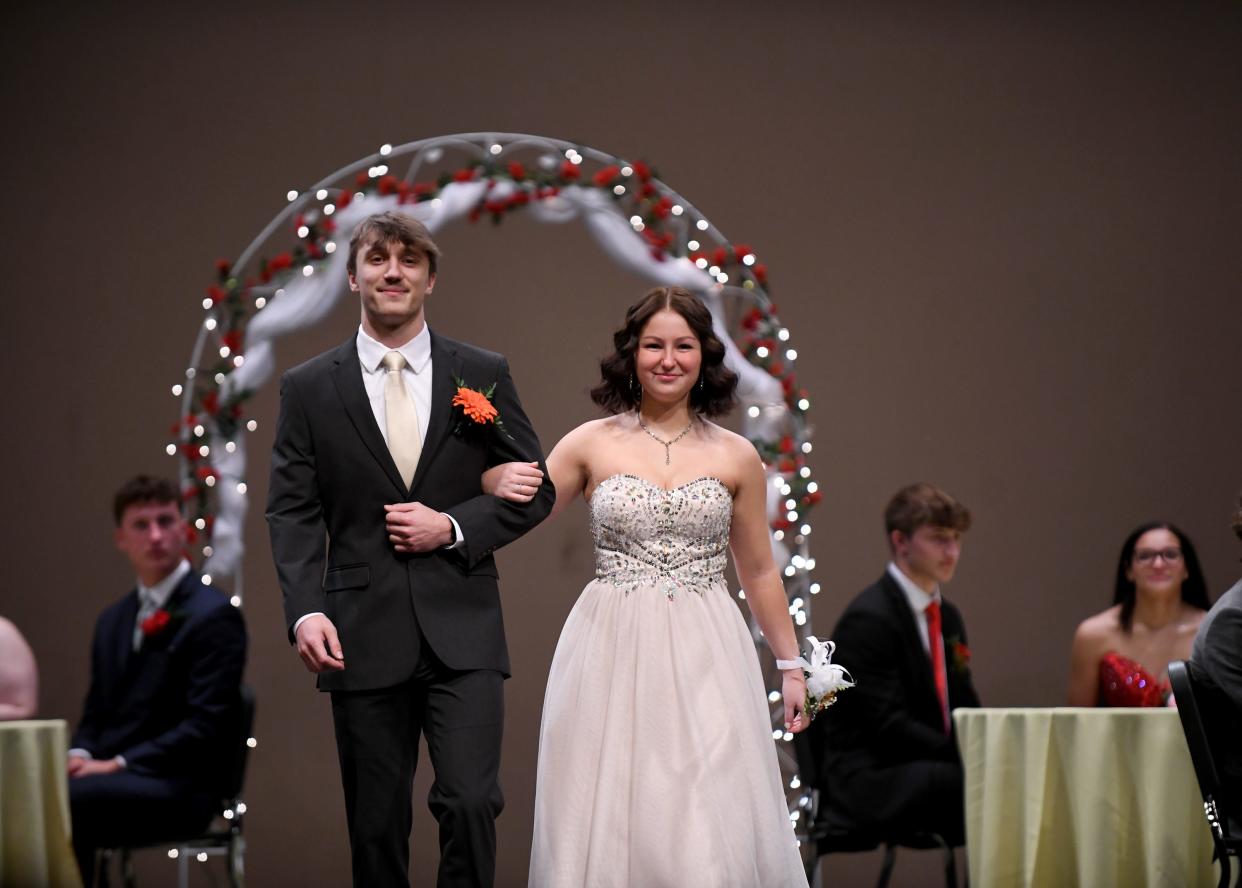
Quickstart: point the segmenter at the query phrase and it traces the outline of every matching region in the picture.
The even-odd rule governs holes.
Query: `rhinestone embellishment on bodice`
[[[658,587],[671,601],[682,589],[702,593],[713,585],[723,582],[732,512],[732,496],[721,480],[706,476],[668,490],[634,475],[619,474],[603,479],[595,489],[590,500],[591,526],[595,546],[596,578],[628,594],[638,587]]]

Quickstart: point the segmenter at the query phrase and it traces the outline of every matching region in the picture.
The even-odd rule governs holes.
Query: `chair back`
[[[254,690],[248,685],[243,684],[240,688],[240,704],[234,737],[230,752],[230,757],[223,787],[225,793],[224,802],[230,806],[241,794],[250,750],[249,741],[252,735],[255,715],[256,701]]]
[[[808,791],[814,789],[823,790],[820,779],[820,763],[823,753],[823,731],[819,730],[821,722],[812,721],[806,730],[794,735],[793,743],[799,778]]]
[[[1204,726],[1202,716],[1191,673],[1185,660],[1169,662],[1168,673],[1179,716],[1190,752],[1193,767],[1205,803],[1217,798],[1219,794],[1221,783]]]

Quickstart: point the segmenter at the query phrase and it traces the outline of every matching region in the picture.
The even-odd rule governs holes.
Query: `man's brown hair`
[[[423,223],[407,215],[391,211],[387,211],[366,217],[356,226],[350,240],[347,268],[350,275],[356,275],[357,268],[356,263],[358,247],[371,240],[378,244],[398,243],[426,257],[428,261],[430,274],[436,274],[440,251]]]
[[[969,530],[972,521],[969,509],[943,490],[928,482],[919,482],[905,487],[898,491],[889,502],[884,513],[886,536],[891,536],[892,531],[897,530],[907,537],[913,535],[919,527],[927,525],[946,528],[963,532]]]
[[[1238,507],[1233,516],[1232,523],[1232,528],[1239,539],[1242,539],[1242,495],[1239,495]]]
[[[180,493],[177,485],[168,479],[143,475],[138,475],[124,483],[115,493],[113,501],[113,513],[116,526],[120,527],[126,509],[135,504],[180,504],[181,500]]]

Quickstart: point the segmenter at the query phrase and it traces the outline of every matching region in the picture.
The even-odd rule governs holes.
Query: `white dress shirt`
[[[929,594],[903,573],[894,563],[890,562],[887,567],[888,574],[894,579],[905,594],[915,620],[925,652],[932,657],[926,608],[934,601],[940,604],[941,598],[938,586]],[[943,627],[942,637],[935,639],[935,656],[939,659],[942,670],[947,679],[948,674],[943,641]],[[946,723],[949,716],[946,711]]]
[[[425,445],[431,409],[432,373],[431,340],[428,326],[424,323],[419,333],[412,339],[400,347],[390,348],[370,337],[360,324],[356,338],[356,348],[362,372],[362,379],[374,417],[387,445],[388,437],[384,389],[387,371],[382,362],[388,351],[398,351],[405,359],[406,365],[400,372],[406,393],[414,405],[418,422],[420,437]],[[444,548],[455,549],[464,546],[464,536],[458,523],[449,513],[442,513],[452,522],[455,538],[453,544]],[[293,631],[295,637],[299,626],[310,616],[322,615],[322,611],[302,615],[294,624]]]
[[[388,437],[384,389],[387,372],[382,360],[389,351],[397,351],[406,359],[406,366],[400,372],[406,392],[415,406],[419,427],[420,439],[425,441],[431,409],[431,390],[432,368],[430,332],[425,323],[420,332],[403,346],[393,349],[380,343],[368,335],[360,325],[356,339],[357,350],[364,384],[373,414],[386,444]]]
[[[175,569],[152,587],[146,587],[139,581],[136,586],[139,599],[139,609],[134,628],[133,639],[133,648],[136,652],[140,648],[143,638],[141,625],[144,620],[165,606],[172,593],[191,569],[190,563],[183,558]]]

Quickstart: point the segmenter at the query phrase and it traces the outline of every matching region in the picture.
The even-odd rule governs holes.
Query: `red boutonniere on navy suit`
[[[946,650],[949,668],[956,674],[968,674],[970,670],[971,651],[967,645],[961,641],[959,636],[955,635],[946,639]]]
[[[170,628],[181,622],[184,618],[184,614],[160,608],[144,619],[140,625],[144,643],[148,641],[162,636],[169,632]]]

